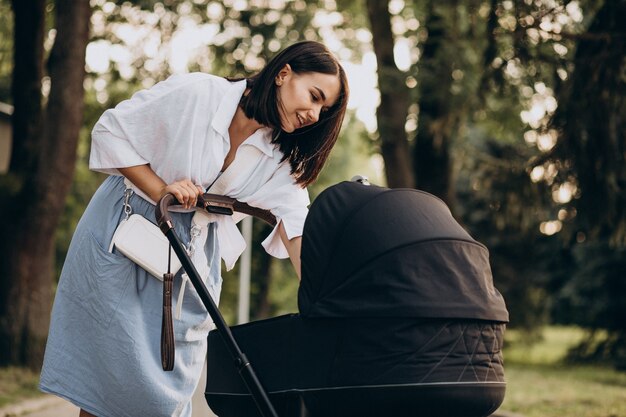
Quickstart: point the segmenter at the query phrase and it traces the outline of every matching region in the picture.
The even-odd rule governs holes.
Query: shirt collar
[[[257,148],[271,158],[274,154],[275,145],[271,143],[272,135],[272,129],[268,128],[260,128],[248,138],[244,142],[243,144],[251,145]]]
[[[212,126],[222,137],[226,141],[229,139],[228,128],[235,114],[238,105],[245,90],[247,84],[245,80],[241,80],[232,83],[221,100],[216,111],[212,122]],[[251,135],[244,143],[254,146],[270,157],[274,154],[275,145],[271,143],[272,136],[272,129],[268,128],[261,128]]]
[[[233,118],[240,100],[246,88],[246,81],[244,80],[231,83],[221,100],[216,111],[211,125],[226,141],[229,136],[228,133],[228,128]]]

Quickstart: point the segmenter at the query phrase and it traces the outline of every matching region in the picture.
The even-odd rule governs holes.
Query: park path
[[[52,395],[46,395],[39,398],[27,401],[13,406],[0,409],[0,417],[78,417],[79,413],[79,408],[67,401]],[[206,363],[205,368],[202,373],[202,376],[197,389],[192,399],[192,408],[193,410],[192,417],[216,417],[209,408],[204,398],[204,390],[206,378]]]

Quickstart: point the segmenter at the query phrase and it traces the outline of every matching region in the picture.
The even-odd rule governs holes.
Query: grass
[[[584,366],[563,364],[563,360],[568,348],[582,339],[584,333],[578,328],[552,326],[544,330],[542,341],[531,345],[524,343],[524,337],[515,331],[507,329],[505,344],[505,370],[507,381],[507,393],[501,409],[520,414],[526,417],[626,417],[626,372],[619,372],[609,368],[594,365]],[[38,373],[18,368],[0,368],[0,407],[28,398],[40,395],[37,389]]]
[[[0,408],[25,399],[39,396],[41,393],[37,388],[39,380],[39,373],[22,368],[14,367],[8,367],[4,368],[0,368]]]
[[[563,359],[568,349],[583,338],[582,330],[570,327],[550,327],[543,332],[543,340],[530,346],[524,343],[520,334],[512,330],[507,331],[505,339],[505,370],[507,382],[507,393],[501,409],[521,414],[528,417],[626,417],[626,372],[620,372],[601,366],[591,365],[587,366],[564,364]]]

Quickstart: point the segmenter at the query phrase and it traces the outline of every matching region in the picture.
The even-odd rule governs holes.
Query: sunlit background
[[[250,35],[250,30],[235,21],[240,12],[263,7],[268,11],[262,15],[255,15],[256,24],[277,24],[275,36],[295,40],[300,35],[289,28],[295,23],[292,14],[280,13],[290,4],[295,11],[304,11],[307,6],[305,1],[267,0],[229,0],[222,2],[211,2],[205,7],[202,22],[194,11],[192,1],[179,2],[175,15],[157,2],[151,12],[124,3],[118,12],[125,20],[108,25],[109,17],[119,6],[105,0],[91,0],[97,8],[92,18],[93,32],[104,39],[92,41],[88,46],[86,58],[88,70],[96,74],[93,84],[86,87],[96,89],[98,102],[105,103],[109,99],[107,91],[108,75],[114,65],[122,78],[128,80],[139,76],[138,61],[147,73],[159,73],[159,69],[167,67],[171,73],[188,73],[193,63],[194,70],[213,72],[215,68],[210,48]],[[337,11],[337,4],[332,0],[326,0],[325,7],[315,10],[311,23],[330,50],[338,56],[348,75],[351,92],[349,103],[350,115],[362,123],[367,131],[375,136],[377,128],[376,110],[380,102],[376,74],[377,68],[376,57],[371,47],[372,35],[367,28],[345,29],[344,14]],[[505,62],[499,57],[492,62],[493,67],[505,66],[504,71],[510,83],[518,86],[527,106],[518,116],[528,128],[523,139],[543,152],[549,152],[556,143],[557,131],[545,129],[558,104],[553,91],[542,82],[524,86],[521,81],[527,70],[518,59],[512,57]],[[397,68],[406,73],[406,85],[412,89],[418,85],[410,70],[420,59],[418,46],[420,21],[414,14],[407,14],[404,0],[391,0],[389,4],[395,38],[394,57]],[[544,0],[544,8],[556,8],[556,13],[545,16],[538,29],[532,28],[528,30],[531,41],[537,43],[562,31],[563,27],[582,22],[583,14],[577,1],[572,1],[559,10],[555,1]],[[262,53],[264,47],[273,52],[280,50],[281,44],[277,39],[266,40],[258,34],[250,37],[248,50],[237,47],[227,59],[240,61],[248,72],[256,72],[266,63]],[[553,200],[558,203],[567,203],[577,194],[577,185],[571,181],[557,185],[553,192]],[[551,163],[533,168],[529,175],[533,182],[552,182],[557,174],[555,166]],[[561,222],[568,215],[562,213],[560,217],[541,223],[540,231],[548,236],[561,230]],[[370,157],[370,165],[379,181],[383,181],[384,164],[380,155],[376,154]],[[417,118],[414,111],[408,115],[405,130],[409,135],[417,130]],[[518,22],[510,15],[505,15],[498,21],[502,27],[514,29]],[[553,44],[554,51],[563,57],[569,49],[558,42]],[[151,87],[156,81],[153,77],[140,77],[143,87]],[[478,14],[485,18],[490,9],[484,3]],[[458,69],[452,73],[453,78],[461,80],[464,76],[463,71]],[[513,9],[513,1],[503,1],[504,9]],[[562,68],[557,72],[564,81],[567,77],[567,72]],[[111,31],[116,42],[105,38],[106,31]],[[529,15],[524,23],[530,26],[535,24]],[[176,25],[167,26],[175,17]],[[358,54],[353,48],[358,43]],[[316,38],[311,31],[309,38]]]
[[[313,201],[325,189],[356,174],[367,174],[374,184],[417,188],[439,196],[470,235],[488,248],[495,287],[504,295],[510,315],[504,347],[508,384],[504,409],[530,417],[582,416],[595,417],[626,415],[626,329],[623,318],[626,314],[626,163],[625,37],[626,3],[622,0],[315,0],[111,0],[24,2],[0,0],[0,206],[11,212],[25,200],[11,197],[22,184],[36,183],[51,188],[51,170],[29,161],[42,161],[75,170],[66,176],[67,193],[53,193],[62,214],[52,215],[47,207],[35,210],[38,220],[59,218],[54,236],[31,228],[28,236],[40,243],[54,241],[54,273],[25,274],[13,281],[52,291],[61,270],[76,225],[104,176],[89,170],[90,131],[104,111],[175,73],[202,72],[241,78],[260,70],[273,55],[289,44],[306,39],[323,41],[345,66],[351,88],[349,109],[340,137],[319,177],[308,189]],[[298,282],[289,263],[265,256],[259,244],[269,233],[260,222],[253,222],[249,313],[253,320],[297,311]],[[55,47],[68,52],[70,43],[53,28],[64,19],[55,13],[63,6],[74,12],[89,3],[91,33],[80,41],[87,45],[86,74],[70,82],[56,75],[77,67],[48,58]],[[6,284],[0,295],[10,295],[0,305],[15,305],[3,322],[14,323],[16,314],[32,315],[33,299],[40,311],[31,324],[45,323],[49,316],[39,291],[19,299]],[[23,223],[12,222],[1,229],[7,250],[19,247],[17,259],[28,259],[30,266],[44,261],[16,237],[24,226],[35,224],[23,215]],[[220,309],[229,323],[235,324],[239,266],[225,274]],[[33,22],[41,31],[15,31],[14,9],[30,19],[37,5],[46,22]],[[37,48],[22,48],[21,60],[13,49],[43,32],[45,53],[39,57]],[[15,91],[13,66],[40,68]],[[0,407],[7,382],[16,382],[15,371],[0,368]],[[12,140],[11,124],[15,124],[33,129],[27,140]],[[55,109],[79,115],[73,103],[83,103],[82,121],[58,118]],[[21,343],[41,340],[28,337],[24,326],[14,338]],[[8,158],[12,146],[24,152],[23,160]],[[46,151],[72,148],[76,142],[77,156]],[[81,32],[65,24],[62,28],[77,41]],[[42,98],[28,86],[35,85],[42,73]],[[71,144],[56,124],[73,131]],[[28,363],[38,364],[36,355],[27,355]],[[59,168],[55,180],[68,173]]]

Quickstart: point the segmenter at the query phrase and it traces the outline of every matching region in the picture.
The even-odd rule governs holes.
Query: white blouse
[[[89,169],[119,176],[118,168],[147,164],[168,184],[178,180],[189,179],[206,190],[217,178],[230,147],[228,128],[246,87],[246,81],[231,82],[223,78],[202,73],[193,73],[173,76],[147,90],[140,91],[103,114],[93,129]],[[221,186],[222,193],[254,206],[270,210],[283,225],[289,239],[301,236],[310,201],[307,190],[298,185],[290,174],[289,161],[280,162],[283,156],[277,146],[270,143],[271,128],[258,129],[238,147],[235,159],[224,173],[235,170],[235,175],[228,175],[229,181]],[[244,216],[218,216],[210,220],[218,222],[218,237],[221,255],[229,270],[245,248],[245,242],[235,224]],[[287,258],[288,254],[276,227],[262,244],[268,253],[279,258]],[[138,193],[154,204],[144,193]],[[240,150],[244,151],[245,157],[240,157]]]

